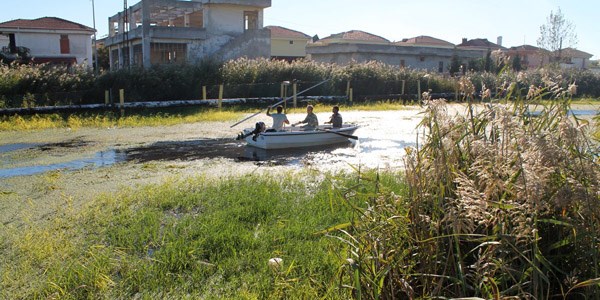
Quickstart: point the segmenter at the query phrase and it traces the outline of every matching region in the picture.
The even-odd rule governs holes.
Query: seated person
[[[307,115],[303,121],[300,121],[296,123],[292,124],[292,126],[295,126],[299,124],[302,124],[306,123],[306,125],[302,127],[306,130],[310,130],[315,129],[318,127],[318,120],[317,116],[313,113],[313,106],[308,104],[307,109]]]
[[[266,113],[266,115],[271,117],[273,118],[273,122],[272,129],[266,130],[269,131],[279,131],[283,130],[284,124],[290,124],[289,120],[287,118],[286,114],[283,113],[283,107],[279,104],[276,108],[278,112],[274,114],[270,114],[270,111],[271,107],[269,107]]]
[[[332,124],[332,127],[335,128],[341,128],[343,122],[341,114],[339,114],[339,107],[337,106],[333,106],[332,111],[333,113],[329,121],[325,122],[325,124]]]

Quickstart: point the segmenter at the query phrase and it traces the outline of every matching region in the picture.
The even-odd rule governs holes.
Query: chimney
[[[498,36],[497,39],[497,45],[502,46],[502,36]]]

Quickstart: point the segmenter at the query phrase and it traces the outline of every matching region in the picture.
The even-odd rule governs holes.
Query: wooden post
[[[283,85],[284,87],[283,95],[282,97],[283,99],[287,98],[288,83],[287,85],[285,81]],[[284,101],[284,110],[287,110],[287,101]]]
[[[456,82],[455,87],[455,96],[454,98],[455,102],[458,101],[459,90],[459,86],[458,82]]]
[[[120,107],[121,117],[125,116],[124,115],[124,104],[125,98],[124,93],[124,89],[120,89],[119,91]]]
[[[296,108],[297,108],[297,83],[294,83],[292,87],[293,89],[293,107]]]
[[[421,87],[420,80],[417,81],[418,87],[418,100],[420,104],[421,101]]]
[[[207,99],[207,93],[206,86],[202,86],[202,99],[205,100]]]
[[[221,84],[219,86],[219,93],[218,104],[218,108],[221,109],[222,107],[223,94],[224,86],[225,85]]]
[[[105,90],[104,97],[105,95],[105,106],[108,106],[109,104],[110,97],[108,96],[110,95],[108,90]]]
[[[353,102],[353,88],[349,88],[349,105],[352,106]]]
[[[407,81],[403,80],[402,81],[402,85],[401,94],[404,95],[405,93],[405,82]]]
[[[347,82],[346,95],[349,96],[351,84],[349,79]]]
[[[406,105],[407,100],[405,96],[405,86],[406,80],[402,80],[401,92],[401,96],[403,105]]]
[[[283,101],[284,97],[284,85],[283,81],[280,85],[280,97]]]

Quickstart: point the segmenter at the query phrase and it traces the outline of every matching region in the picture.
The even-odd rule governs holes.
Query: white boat
[[[314,129],[305,129],[302,127],[286,127],[281,131],[275,131],[271,132],[267,131],[262,132],[256,135],[251,133],[256,129],[252,128],[244,129],[243,134],[248,145],[263,149],[279,149],[305,147],[336,144],[347,142],[351,139],[357,139],[357,137],[352,135],[359,126],[351,124],[345,124],[340,128],[333,128],[329,125],[321,125]]]

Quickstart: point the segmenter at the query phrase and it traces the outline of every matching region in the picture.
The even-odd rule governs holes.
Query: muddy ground
[[[169,178],[179,178],[191,175],[202,175],[221,177],[252,172],[263,172],[261,166],[251,162],[232,165],[223,163],[218,159],[190,160],[181,159],[167,160],[152,160],[144,162],[133,160],[117,162],[106,166],[87,166],[81,169],[71,170],[62,169],[31,175],[0,178],[0,224],[6,225],[27,220],[33,221],[51,218],[53,212],[64,209],[68,206],[77,207],[101,193],[113,193],[123,188],[162,182]],[[76,130],[64,129],[56,129],[27,132],[0,132],[0,146],[20,144],[36,145],[32,148],[4,153],[4,160],[0,155],[0,160],[3,164],[2,168],[20,168],[29,166],[58,164],[86,158],[92,158],[106,149],[112,149],[118,153],[162,143],[173,145],[180,143],[194,143],[200,140],[226,140],[238,145],[232,138],[245,126],[253,124],[253,120],[230,129],[232,123],[220,122],[185,124],[161,127],[116,128],[93,129],[85,128]]]
[[[218,155],[205,158],[194,156],[194,149],[204,147],[202,153],[210,152],[212,148],[240,150],[243,144],[233,139],[239,131],[261,120],[270,124],[270,117],[257,116],[231,129],[232,122],[210,122],[158,127],[83,129],[55,129],[24,132],[0,132],[0,147],[25,147],[17,151],[0,150],[0,169],[16,169],[44,165],[53,165],[85,159],[93,159],[100,154],[110,156],[107,165],[87,165],[82,168],[52,170],[30,175],[0,177],[0,226],[21,226],[28,222],[41,222],[51,219],[56,212],[68,209],[76,209],[101,193],[114,193],[124,188],[163,182],[170,178],[175,179],[201,175],[213,178],[236,176],[252,173],[296,172],[313,167],[302,159],[294,164],[280,165],[251,160],[225,158]],[[399,154],[405,146],[410,146],[416,135],[413,129],[419,121],[421,108],[413,107],[403,111],[388,112],[389,121],[399,127],[385,126],[389,131],[383,130],[356,132],[371,153],[383,152],[378,156],[374,156],[374,160],[398,159]],[[387,114],[380,112],[363,113],[359,112],[341,112],[346,119],[359,119],[359,125],[366,129],[381,121],[377,117]],[[357,158],[341,151],[336,160]],[[291,122],[301,120],[304,114],[288,115]],[[326,121],[330,113],[319,113],[320,121]],[[582,106],[577,108],[598,110],[598,106]],[[364,162],[365,158],[360,156],[358,163]],[[391,147],[396,152],[388,152]],[[379,162],[375,162],[376,167],[380,167]],[[114,155],[116,161],[110,162]],[[210,147],[216,144],[220,147]]]

